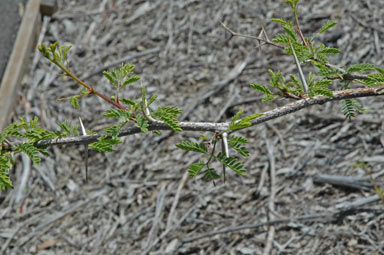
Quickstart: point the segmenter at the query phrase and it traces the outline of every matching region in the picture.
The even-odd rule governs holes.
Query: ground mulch
[[[200,133],[192,132],[175,133],[166,131],[159,135],[141,134],[126,137],[116,152],[107,154],[91,151],[89,157],[89,181],[84,178],[84,146],[65,146],[49,148],[51,156],[43,160],[40,166],[32,165],[26,157],[18,157],[12,175],[15,180],[15,189],[0,195],[0,254],[264,254],[384,254],[384,207],[375,195],[368,172],[382,186],[384,179],[383,97],[372,97],[358,100],[370,111],[351,120],[345,120],[338,102],[308,108],[281,118],[238,132],[249,140],[250,158],[243,160],[248,171],[246,178],[227,172],[227,182],[207,183],[200,177],[193,179],[187,178],[187,165],[198,161],[198,155],[180,150],[174,145],[183,139],[198,140]],[[284,75],[297,72],[293,59],[280,49],[265,45],[260,48],[255,40],[230,36],[220,22],[239,33],[258,35],[263,27],[270,38],[283,30],[271,18],[291,19],[290,11],[285,1],[177,1],[173,0],[133,1],[122,0],[110,1],[59,1],[59,11],[52,17],[44,17],[40,40],[47,43],[56,41],[73,45],[70,55],[71,70],[103,93],[113,95],[114,90],[101,75],[102,70],[118,66],[123,62],[134,64],[149,94],[159,93],[155,106],[174,105],[184,110],[181,119],[188,121],[227,121],[241,108],[248,114],[269,110],[289,102],[284,99],[263,105],[260,95],[249,87],[252,82],[267,84],[269,79],[268,69],[281,70]],[[330,18],[340,24],[318,39],[329,46],[341,48],[342,53],[330,59],[334,65],[346,66],[357,63],[372,63],[382,67],[384,2],[379,1],[304,1],[299,7],[301,26],[305,35],[310,36]],[[58,98],[76,95],[80,89],[76,84],[57,75],[59,70],[37,54],[29,75],[18,94],[16,115],[29,119],[38,115],[42,126],[51,130],[58,130],[57,122],[67,120],[77,124],[79,115],[88,129],[99,131],[114,122],[100,116],[110,107],[92,96],[81,99],[80,110],[74,110],[67,102],[57,102]],[[135,84],[125,91],[123,97],[140,98],[140,84]],[[334,82],[334,90],[342,85]]]

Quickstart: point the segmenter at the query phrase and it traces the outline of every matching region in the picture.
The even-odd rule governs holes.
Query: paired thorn
[[[280,45],[269,40],[268,36],[267,36],[264,30],[264,34],[265,39],[259,36],[253,36],[239,33],[235,32],[225,25],[224,23],[220,22],[224,29],[228,31],[231,35],[231,37],[238,36],[253,39],[255,39],[259,41],[260,42],[258,43],[263,42],[263,44],[265,44],[272,45],[279,48],[284,49],[284,46]],[[263,30],[265,29],[263,27],[262,30]]]
[[[268,42],[272,42],[269,39],[267,34],[263,26],[262,25],[260,32],[258,36],[258,38],[262,38],[266,40]],[[258,43],[258,45],[259,46],[255,47],[261,49],[261,45],[262,46],[268,43],[264,42],[260,41],[262,40],[257,39]]]
[[[228,135],[226,132],[222,134],[222,140],[221,138],[222,144],[222,153],[224,153],[227,158],[229,157],[228,140]],[[224,164],[223,165],[223,172],[224,184],[226,180],[226,168]]]
[[[88,144],[83,145],[85,146],[85,180],[88,181]],[[83,136],[87,136],[87,134],[84,126],[82,121],[80,117],[79,118],[80,124],[82,131]]]

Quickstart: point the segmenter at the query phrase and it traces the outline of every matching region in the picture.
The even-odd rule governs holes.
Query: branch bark
[[[296,101],[263,113],[263,115],[259,117],[252,122],[252,126],[258,125],[268,121],[300,110],[307,107],[318,104],[322,104],[333,101],[352,98],[375,96],[379,96],[384,94],[384,86],[380,87],[376,87],[352,89],[340,91],[333,91],[334,97],[316,96],[312,98],[307,98]],[[95,142],[101,135],[91,135],[87,136],[79,136],[57,139],[43,140],[37,143],[38,146],[66,145],[87,144]],[[186,131],[208,131],[213,132],[226,130],[229,126],[229,122],[216,123],[208,122],[180,122],[179,124],[182,129]],[[161,121],[151,122],[148,128],[149,131],[159,130],[172,130],[171,128]],[[121,137],[141,133],[140,129],[136,127],[128,127],[130,128],[123,129],[119,136]]]

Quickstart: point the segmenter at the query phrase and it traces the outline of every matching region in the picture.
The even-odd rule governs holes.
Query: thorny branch
[[[384,95],[384,86],[382,87],[360,88],[333,92],[334,97],[316,96],[312,98],[305,98],[285,105],[263,113],[263,115],[257,118],[252,122],[252,126],[261,124],[267,121],[295,112],[312,105],[321,104],[328,102],[345,99],[363,97]],[[37,146],[68,145],[95,143],[101,135],[97,134],[98,135],[79,136],[56,139],[38,141]],[[200,122],[180,122],[179,124],[182,129],[188,131],[208,131],[212,132],[221,131],[228,129],[229,123],[227,122],[220,123]],[[149,124],[148,131],[161,130],[173,130],[163,122],[157,120]],[[128,127],[130,128],[123,129],[119,136],[121,137],[141,133],[141,130],[137,127]]]

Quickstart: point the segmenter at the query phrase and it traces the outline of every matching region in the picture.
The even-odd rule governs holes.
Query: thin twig
[[[274,42],[269,40],[270,39],[265,39],[261,37],[248,35],[235,32],[226,26],[224,23],[220,22],[224,29],[225,29],[229,32],[230,32],[232,36],[236,36],[248,38],[253,39],[259,40],[257,41],[261,42],[260,41],[265,43],[266,44],[274,46],[279,48],[284,49],[285,47],[279,44],[275,43]]]

